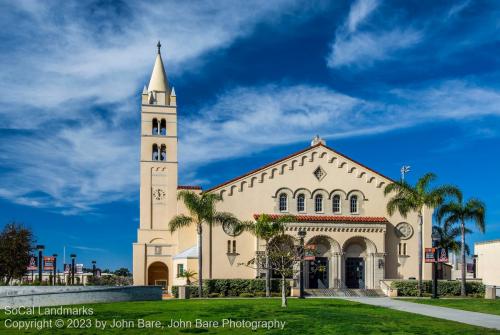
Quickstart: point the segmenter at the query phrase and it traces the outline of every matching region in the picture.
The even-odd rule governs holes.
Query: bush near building
[[[391,283],[391,288],[398,290],[398,296],[418,296],[418,282],[415,280],[396,280]],[[458,281],[438,281],[438,291],[440,296],[461,296],[461,283]],[[481,282],[466,282],[466,291],[468,295],[476,297],[484,297],[485,287]],[[432,281],[423,281],[423,288],[424,295],[432,295]]]
[[[265,279],[208,279],[203,281],[203,297],[256,297],[265,296]],[[271,280],[271,291],[273,296],[280,296],[281,288],[281,281],[277,279]],[[197,286],[191,286],[190,293],[191,297],[198,297],[198,293]],[[178,295],[178,286],[172,286],[172,293],[176,298]],[[290,286],[288,280],[286,283],[288,296],[290,293]]]

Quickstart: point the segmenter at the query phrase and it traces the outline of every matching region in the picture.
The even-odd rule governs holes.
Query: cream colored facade
[[[500,288],[500,240],[490,240],[492,241],[476,242],[474,248],[474,252],[477,257],[476,269],[478,278],[482,279],[483,284],[488,285],[494,285]]]
[[[391,216],[386,211],[387,199],[382,191],[391,180],[329,147],[318,137],[312,143],[303,150],[205,191],[222,195],[223,201],[218,204],[218,210],[230,212],[243,220],[252,220],[256,214],[264,213],[274,215],[297,214],[297,222],[288,225],[287,233],[296,237],[299,229],[306,229],[306,242],[316,248],[316,260],[306,263],[305,281],[308,288],[379,288],[379,280],[418,277],[418,226],[416,213],[404,218],[398,214]],[[150,83],[143,91],[141,114],[141,155],[140,224],[137,241],[133,246],[134,284],[161,284],[169,287],[184,283],[177,275],[179,270],[186,269],[197,271],[196,232],[194,226],[172,233],[167,230],[169,219],[178,214],[187,214],[185,206],[175,198],[179,189],[190,189],[195,192],[201,192],[200,187],[178,186],[177,153],[177,112],[175,92],[168,83],[160,53],[158,52]],[[236,236],[228,235],[222,227],[214,227],[212,233],[205,226],[203,238],[203,278],[255,278],[262,275],[258,271],[238,264],[252,259],[257,252],[265,249],[265,244],[246,232]],[[425,210],[423,230],[424,246],[431,246],[431,210]],[[424,265],[423,278],[431,279],[430,265]],[[165,148],[166,157],[163,161],[161,148]],[[315,271],[321,264],[326,271]],[[159,159],[154,154],[158,150]]]

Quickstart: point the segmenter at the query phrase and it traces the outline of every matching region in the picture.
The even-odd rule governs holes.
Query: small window
[[[230,254],[231,252],[231,242],[229,239],[227,242],[227,253]]]
[[[233,253],[236,253],[236,240],[233,240],[232,244],[233,246]]]
[[[158,133],[158,121],[155,117],[152,121],[152,135],[157,135]]]
[[[157,161],[159,159],[159,155],[158,148],[157,144],[153,144],[152,155],[152,159],[153,161]]]
[[[341,202],[340,195],[334,195],[333,199],[332,200],[332,211],[337,214],[341,213]]]
[[[297,211],[300,212],[305,212],[305,195],[303,194],[299,194],[297,198]]]
[[[161,154],[160,159],[161,161],[165,161],[167,160],[166,151],[166,145],[162,144],[164,145],[161,145]]]
[[[162,253],[162,247],[160,246],[155,246],[155,247],[154,251],[155,255],[161,255]]]
[[[184,272],[184,264],[177,264],[177,276],[181,276]]]
[[[164,119],[162,119],[160,125],[160,134],[164,136],[166,135],[166,120]]]
[[[283,193],[279,195],[279,211],[282,212],[286,212],[288,210],[287,203],[287,195]]]
[[[406,256],[407,254],[407,252],[406,243],[399,243],[398,252],[400,256]]]
[[[356,214],[354,213],[358,213],[358,197],[356,195],[352,195],[350,199],[350,212]]]
[[[323,212],[323,196],[320,194],[319,194],[315,196],[315,212]]]

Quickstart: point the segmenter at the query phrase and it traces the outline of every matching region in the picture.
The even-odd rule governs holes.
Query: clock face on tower
[[[156,200],[164,200],[166,196],[166,194],[164,190],[158,188],[153,190],[153,198]]]
[[[396,232],[396,233],[401,239],[405,240],[410,238],[413,234],[413,228],[410,224],[405,222],[400,222],[402,223],[397,224],[395,228]]]

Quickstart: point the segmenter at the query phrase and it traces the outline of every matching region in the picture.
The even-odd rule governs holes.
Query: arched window
[[[350,212],[353,213],[358,213],[358,197],[356,195],[352,195],[350,199]]]
[[[161,147],[160,159],[161,161],[165,161],[167,160],[166,153],[166,145],[162,144]]]
[[[323,196],[320,194],[319,194],[315,196],[315,212],[323,212]]]
[[[159,159],[158,147],[157,144],[153,144],[152,156],[152,160],[155,161]]]
[[[304,212],[305,210],[305,195],[303,194],[299,194],[297,198],[297,211],[300,212]]]
[[[287,203],[287,195],[285,193],[281,193],[279,196],[279,211],[282,212],[286,212],[288,210]]]
[[[336,194],[338,195],[334,195],[332,201],[332,209],[333,213],[341,213],[341,202],[340,195]]]
[[[162,119],[160,125],[160,134],[164,136],[166,135],[166,120],[164,119]]]
[[[152,135],[157,135],[158,133],[158,121],[155,117],[152,121]]]

